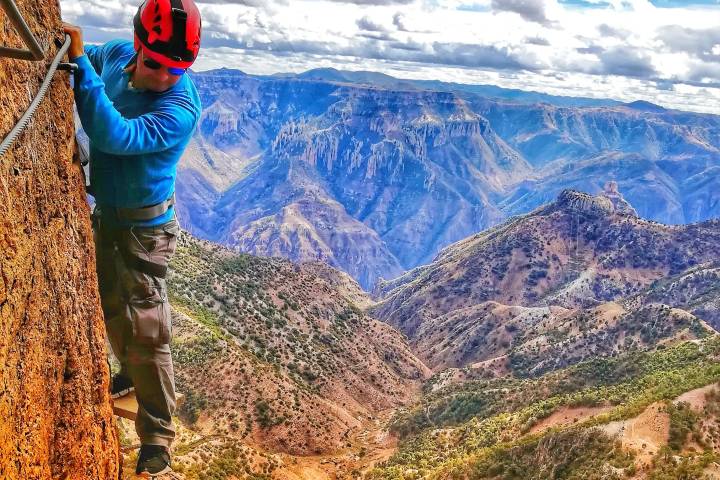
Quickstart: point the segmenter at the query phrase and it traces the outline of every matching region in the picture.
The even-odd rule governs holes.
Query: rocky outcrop
[[[635,217],[639,217],[636,211],[632,206],[623,196],[618,189],[618,185],[616,181],[608,181],[600,195],[610,200],[612,203],[615,212],[618,213]]]
[[[118,444],[108,390],[109,379],[106,358],[105,335],[94,267],[94,248],[82,178],[76,165],[72,164],[73,146],[73,100],[67,73],[57,72],[48,93],[28,126],[0,161],[0,479],[118,479]],[[36,35],[48,58],[40,63],[0,58],[0,84],[3,88],[0,104],[0,135],[4,137],[26,109],[37,91],[57,50],[53,40],[62,34],[58,1],[43,2],[16,0],[18,7]],[[0,45],[22,47],[22,42],[4,13],[0,13]]]
[[[638,218],[638,214],[631,204],[627,201],[619,191],[617,182],[613,181],[608,181],[600,194],[596,196],[574,190],[568,189],[562,191],[555,202],[549,207],[563,209],[567,211],[592,216],[599,216],[615,214],[619,214]]]
[[[555,207],[571,212],[592,215],[608,215],[614,213],[615,209],[611,201],[607,198],[601,197],[597,197],[581,192],[570,190],[563,190],[555,203]]]

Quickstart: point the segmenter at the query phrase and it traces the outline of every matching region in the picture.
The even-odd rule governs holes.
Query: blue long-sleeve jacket
[[[85,45],[85,54],[73,60],[79,67],[74,80],[74,90],[77,109],[83,128],[90,140],[90,180],[96,202],[103,213],[103,222],[121,225],[125,223],[116,218],[109,207],[136,208],[157,204],[169,198],[174,193],[177,164],[199,121],[201,110],[199,95],[187,73],[172,87],[163,93],[134,89],[128,86],[129,74],[122,71],[135,54],[131,41],[113,40],[101,46]],[[152,220],[132,223],[141,226],[153,226],[169,221],[173,215],[172,207],[167,213]]]

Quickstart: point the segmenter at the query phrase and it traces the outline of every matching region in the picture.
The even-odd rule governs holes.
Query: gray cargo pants
[[[93,214],[93,227],[96,252],[96,262],[100,293],[106,328],[112,349],[121,366],[121,373],[133,381],[139,406],[135,427],[142,444],[170,446],[175,436],[175,431],[172,421],[176,406],[174,376],[169,344],[172,332],[169,303],[165,278],[142,271],[133,264],[133,256],[166,267],[175,251],[177,239],[180,229],[176,219],[155,227],[135,227],[123,229],[110,229],[103,225],[101,212],[96,208]]]

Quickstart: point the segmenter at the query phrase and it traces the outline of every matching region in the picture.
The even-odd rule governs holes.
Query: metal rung
[[[60,60],[66,53],[71,44],[71,39],[69,35],[66,35],[65,41],[57,53],[51,64],[47,74],[37,94],[24,114],[10,132],[0,143],[0,157],[4,155],[14,140],[25,127],[28,123],[33,115],[36,109],[44,97],[51,83],[52,77],[58,67]]]
[[[138,410],[139,408],[135,392],[132,392],[124,396],[113,400],[113,413],[117,416],[134,421],[137,417]],[[185,401],[185,396],[181,393],[176,392],[175,396],[176,402],[176,407],[179,407]]]
[[[39,61],[44,59],[44,54],[42,49],[35,37],[29,28],[22,15],[15,4],[13,0],[0,0],[0,5],[6,13],[22,38],[29,50],[25,50],[6,47],[0,47],[0,57],[9,57],[19,59],[34,61]]]

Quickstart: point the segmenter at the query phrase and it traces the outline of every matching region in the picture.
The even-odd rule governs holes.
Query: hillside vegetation
[[[277,451],[299,454],[321,453],[345,447],[351,432],[361,426],[363,420],[413,399],[428,371],[412,353],[402,336],[387,325],[367,317],[345,294],[361,295],[359,287],[337,271],[335,285],[343,285],[342,289],[313,273],[318,267],[298,265],[276,258],[264,258],[234,253],[222,247],[182,235],[173,263],[169,283],[175,332],[172,347],[178,386],[188,397],[182,409],[183,418],[207,433],[223,432]],[[333,272],[324,272],[329,279]]]
[[[550,373],[535,379],[500,379],[470,382],[439,389],[426,395],[420,405],[397,415],[392,427],[406,438],[397,454],[370,475],[373,479],[463,478],[484,479],[532,479],[629,478],[641,470],[649,476],[637,478],[702,478],[689,476],[668,477],[668,472],[701,471],[713,461],[720,459],[716,451],[717,433],[714,426],[716,405],[692,414],[684,407],[670,407],[671,438],[665,442],[667,447],[654,452],[652,464],[636,462],[639,453],[623,447],[617,437],[597,429],[611,422],[636,417],[654,403],[673,400],[685,392],[720,381],[720,339],[715,335],[699,342],[687,342],[667,349],[622,355],[614,359],[599,359]],[[534,426],[557,411],[582,406],[605,407],[589,418],[577,418],[569,424],[532,432]],[[706,431],[705,443],[693,450],[682,450],[691,440],[681,433]],[[702,417],[706,423],[703,431],[699,423]],[[684,453],[679,459],[671,452]]]

